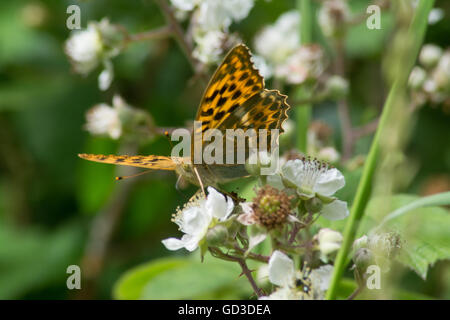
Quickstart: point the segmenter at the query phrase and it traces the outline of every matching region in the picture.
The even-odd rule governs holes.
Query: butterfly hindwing
[[[153,155],[145,156],[114,155],[108,155],[86,154],[79,154],[79,157],[88,160],[97,162],[128,166],[139,167],[158,170],[175,170],[177,163],[176,158],[175,161],[170,157]]]

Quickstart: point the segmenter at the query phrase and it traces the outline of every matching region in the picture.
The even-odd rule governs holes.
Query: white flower
[[[438,63],[432,75],[432,77],[438,89],[445,91],[450,89],[450,52],[448,49],[440,58]]]
[[[104,64],[105,65],[105,69],[101,72],[98,78],[98,83],[100,90],[104,91],[108,89],[110,86],[114,77],[113,67],[112,63],[108,60],[106,60]]]
[[[312,198],[316,196],[328,198],[333,196],[334,193],[345,185],[345,179],[341,172],[335,168],[329,168],[328,165],[317,160],[303,160],[298,159],[288,161],[282,168],[282,178],[297,188],[297,193],[301,196],[307,198]],[[327,219],[332,220],[339,220],[347,217],[349,213],[346,202],[336,199],[330,198],[332,202],[325,203],[320,211],[321,215]]]
[[[232,21],[239,21],[247,17],[254,4],[254,0],[229,0],[225,1],[221,0],[202,0],[199,5],[198,22],[204,30],[219,29],[226,29],[231,25]]]
[[[218,61],[222,52],[222,45],[226,35],[221,31],[217,30],[213,30],[205,32],[198,30],[194,36],[194,41],[195,39],[197,45],[193,51],[193,56],[200,61],[206,64],[213,63]]]
[[[171,0],[171,4],[177,9],[184,11],[189,11],[193,10],[195,6],[199,4],[201,0]]]
[[[321,266],[320,268],[305,272],[296,271],[295,269],[293,260],[280,251],[276,250],[273,253],[269,261],[269,281],[279,287],[270,296],[262,297],[259,299],[268,300],[293,300],[316,299],[323,299],[325,292],[328,288],[332,272],[332,266],[330,265]]]
[[[282,168],[283,177],[296,186],[302,194],[314,196],[316,194],[322,195],[328,197],[332,196],[336,191],[342,188],[345,184],[345,179],[341,172],[335,168],[329,168],[327,164],[316,160],[304,159],[306,160],[295,159],[287,162]]]
[[[187,249],[189,251],[194,251],[206,235],[207,232],[212,223],[219,221],[225,221],[233,210],[234,206],[232,199],[228,196],[226,197],[211,187],[208,187],[208,195],[206,200],[202,200],[194,206],[189,206],[180,212],[175,219],[175,223],[179,226],[179,228],[184,234],[181,239],[169,238],[162,241],[166,248],[170,250],[177,250],[183,248]]]
[[[273,70],[272,67],[268,65],[263,57],[258,55],[253,55],[253,57],[252,57],[255,68],[259,71],[259,74],[265,79],[271,78],[273,74]]]
[[[300,16],[298,10],[292,10],[281,15],[273,25],[265,27],[257,36],[254,43],[256,53],[260,55],[264,58],[271,64],[276,65],[284,62],[289,56],[295,52],[300,45],[299,24],[300,26]]]
[[[98,80],[100,89],[105,90],[109,88],[113,78],[113,67],[110,59],[120,53],[122,40],[121,34],[117,32],[117,28],[110,23],[108,19],[104,18],[99,22],[90,22],[85,30],[79,31],[75,31],[65,43],[65,52],[69,57],[75,71],[81,74],[85,75],[95,69],[98,65],[103,64],[105,68],[100,74]]]
[[[324,35],[331,37],[336,35],[339,31],[339,27],[348,21],[350,17],[350,10],[346,1],[344,0],[328,0],[323,3],[320,9],[318,15],[318,21]]]
[[[340,156],[339,152],[334,148],[332,147],[325,147],[321,149],[320,149],[317,155],[318,158],[324,161],[330,162],[333,163],[337,162],[339,160]]]
[[[113,139],[117,139],[121,136],[122,130],[122,126],[117,108],[114,108],[106,104],[102,103],[95,106],[89,110],[86,115],[87,121],[85,127],[91,134],[96,135],[109,135]]]
[[[419,89],[424,83],[426,78],[426,74],[425,70],[418,66],[415,66],[411,72],[408,82],[410,87],[414,89]]]
[[[269,278],[270,282],[278,286],[292,286],[295,280],[295,273],[294,262],[286,255],[282,252],[277,250],[273,252],[273,253],[269,261]]]
[[[419,55],[419,62],[424,66],[427,68],[435,66],[438,62],[442,55],[442,50],[439,46],[432,44],[427,44],[422,47],[422,48]]]
[[[104,103],[93,106],[86,114],[86,120],[85,129],[94,135],[108,135],[113,139],[117,139],[121,136],[123,124],[121,120],[121,117],[131,111],[133,109],[118,95],[114,95],[112,106]]]
[[[444,16],[445,14],[443,9],[439,8],[433,8],[430,12],[428,18],[428,23],[431,25],[435,24],[441,20]]]
[[[323,57],[323,53],[321,49],[318,45],[309,45],[307,46],[302,46],[297,50],[283,63],[277,66],[275,70],[275,73],[277,77],[286,79],[287,82],[293,84],[299,84],[310,78],[316,78],[324,71]]]
[[[339,250],[340,247],[343,239],[342,234],[338,232],[328,228],[322,228],[317,235],[318,245],[319,243],[319,249],[323,257],[325,257],[334,252],[338,250]]]
[[[100,56],[102,49],[101,35],[93,23],[88,25],[87,30],[75,31],[65,43],[65,51],[72,61],[75,71],[85,75],[95,68],[96,68],[99,63]]]

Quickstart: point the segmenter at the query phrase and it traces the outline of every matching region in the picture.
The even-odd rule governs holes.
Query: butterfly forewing
[[[79,157],[87,160],[104,163],[129,166],[139,167],[158,170],[175,170],[176,168],[177,162],[181,162],[181,157],[180,159],[163,156],[158,156],[154,155],[146,156],[140,156],[118,155],[108,155],[86,154],[79,154]]]

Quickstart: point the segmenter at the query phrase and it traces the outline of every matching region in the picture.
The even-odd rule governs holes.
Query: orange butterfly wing
[[[80,158],[92,161],[97,162],[128,166],[139,167],[158,170],[175,170],[178,163],[182,162],[181,158],[176,158],[172,159],[171,157],[151,155],[147,156],[110,155],[86,154],[78,154]]]

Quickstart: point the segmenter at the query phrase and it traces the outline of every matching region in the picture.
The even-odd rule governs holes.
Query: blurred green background
[[[113,298],[113,285],[125,271],[142,263],[166,256],[185,256],[184,252],[168,252],[160,240],[178,234],[177,228],[170,220],[170,215],[196,191],[193,187],[179,191],[175,189],[176,175],[163,173],[149,174],[140,179],[115,182],[116,167],[84,162],[76,156],[79,152],[118,153],[118,143],[109,139],[91,137],[83,128],[86,110],[100,102],[110,103],[114,94],[119,93],[130,104],[150,112],[158,126],[182,127],[194,117],[203,89],[202,84],[192,79],[193,74],[188,62],[175,41],[170,39],[133,43],[114,60],[115,79],[111,88],[105,92],[98,91],[96,71],[85,77],[73,73],[62,47],[70,32],[66,27],[66,7],[71,4],[80,5],[82,27],[89,21],[109,17],[110,21],[123,25],[133,34],[164,25],[164,18],[154,1],[99,0],[78,2],[57,0],[37,1],[0,1],[0,299],[21,299]],[[351,30],[346,43],[349,60],[350,96],[352,118],[355,124],[364,123],[380,110],[387,90],[382,80],[381,64],[392,25],[388,23],[381,29],[368,34],[366,27],[356,27]],[[408,159],[416,165],[405,191],[422,195],[434,192],[431,188],[440,182],[444,187],[437,191],[448,191],[450,161],[449,114],[442,109],[425,106],[419,110],[407,150]],[[258,0],[247,18],[231,26],[251,48],[254,35],[265,25],[274,22],[280,14],[295,7],[295,1],[266,1]],[[435,298],[450,298],[450,275],[448,262],[439,262],[431,270],[426,283],[411,271],[404,273],[404,288]],[[106,211],[115,209],[119,217],[104,257],[98,262],[86,258],[86,252],[93,238],[91,231],[97,217]],[[436,6],[444,8],[447,17],[428,29],[425,43],[432,42],[444,48],[450,46],[450,2],[438,0]],[[83,275],[82,290],[68,290],[66,286],[66,267],[73,264],[93,267]],[[339,125],[334,103],[323,103],[314,108],[314,118],[324,120],[338,133]],[[159,137],[139,148],[138,154],[170,154],[170,146],[165,137]],[[225,287],[212,288],[221,292],[203,297],[249,297],[248,284],[237,281],[233,285],[245,287],[228,295]],[[346,200],[351,200],[358,180],[347,178]],[[230,272],[237,278],[239,270],[219,265],[210,276]],[[355,153],[367,153],[370,137],[359,140]],[[349,1],[354,8],[364,8],[369,1]],[[340,134],[334,134],[335,145],[340,146]],[[177,285],[167,279],[159,279],[168,286]],[[179,263],[171,260],[165,263]]]

